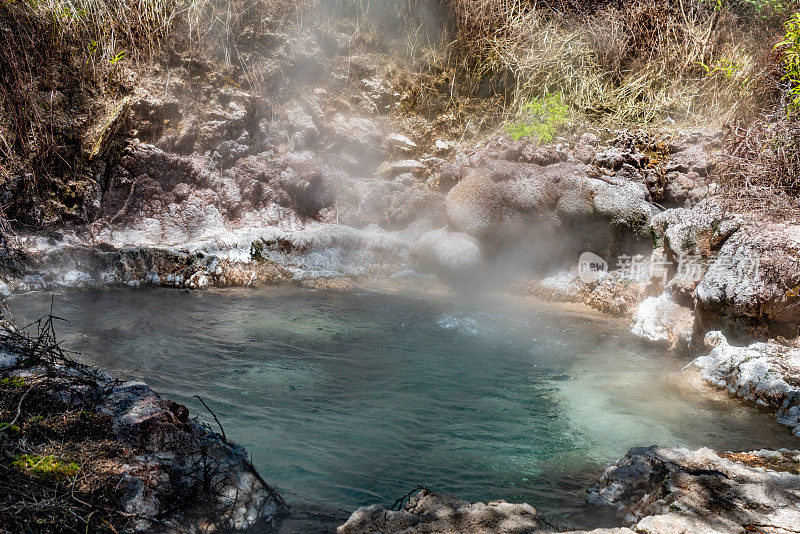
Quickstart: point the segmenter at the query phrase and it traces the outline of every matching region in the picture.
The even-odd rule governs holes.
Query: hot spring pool
[[[199,395],[217,412],[229,437],[247,447],[265,479],[287,492],[288,500],[302,507],[351,509],[373,503],[388,505],[419,484],[474,500],[526,501],[570,526],[597,526],[600,512],[583,503],[586,488],[608,461],[618,460],[630,447],[650,444],[731,449],[796,446],[796,439],[770,416],[699,384],[692,370],[679,371],[688,361],[661,353],[634,340],[622,323],[566,308],[498,297],[479,302],[367,293],[330,293],[290,288],[188,292],[153,288],[63,292],[55,296],[55,314],[72,321],[59,327],[67,348],[81,352],[85,361],[99,365],[117,377],[143,380],[166,396],[192,407],[202,419],[211,419],[193,395]],[[26,324],[49,311],[51,293],[14,297],[9,304],[18,324]]]

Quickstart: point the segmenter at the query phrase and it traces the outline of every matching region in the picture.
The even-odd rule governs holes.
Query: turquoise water
[[[204,420],[210,419],[193,395],[199,395],[217,412],[229,437],[247,447],[265,479],[281,488],[298,508],[339,514],[371,503],[389,505],[418,484],[473,500],[503,499],[529,502],[568,525],[587,526],[600,520],[599,512],[584,504],[585,489],[606,463],[622,457],[630,447],[651,444],[729,449],[792,446],[795,440],[771,416],[695,384],[692,371],[680,372],[686,361],[641,345],[617,322],[563,308],[498,297],[475,301],[363,293],[330,293],[278,287],[267,291],[241,290],[190,292],[162,289],[122,289],[66,292],[55,296],[55,313],[72,321],[59,327],[67,346],[120,378],[142,379],[164,395],[188,405]],[[48,312],[51,293],[16,297],[9,302],[19,324]],[[320,530],[320,522],[298,520],[289,530]]]

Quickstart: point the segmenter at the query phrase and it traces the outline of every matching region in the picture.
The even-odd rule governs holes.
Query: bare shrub
[[[733,125],[728,128],[728,143],[721,174],[720,183],[724,195],[746,210],[784,219],[800,220],[800,119],[795,115],[787,115],[781,110],[753,121],[747,126]]]

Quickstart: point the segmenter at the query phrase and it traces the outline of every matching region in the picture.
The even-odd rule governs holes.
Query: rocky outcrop
[[[601,179],[595,170],[578,161],[560,161],[574,156],[572,152],[556,152],[548,159],[545,148],[535,152],[540,157],[526,156],[526,150],[536,146],[518,144],[518,148],[492,149],[489,154],[513,159],[495,159],[481,152],[461,166],[447,168],[448,180],[457,182],[447,194],[446,205],[449,224],[455,229],[494,244],[516,244],[533,234],[540,246],[550,245],[549,253],[557,255],[567,250],[575,255],[585,250],[607,251],[613,243],[621,240],[625,234],[635,237],[645,236],[655,209],[648,203],[646,190],[637,176],[616,175],[613,179]]]
[[[747,453],[717,453],[709,449],[694,450],[651,447],[633,449],[621,460],[608,467],[596,484],[589,488],[589,500],[596,505],[614,507],[634,531],[655,534],[691,533],[714,534],[742,533],[756,531],[766,534],[788,534],[796,532],[800,521],[800,451],[755,451]]]
[[[242,529],[278,516],[285,511],[285,505],[279,495],[265,483],[250,462],[245,450],[190,418],[187,407],[162,398],[143,383],[116,381],[103,372],[67,362],[58,364],[18,354],[13,344],[4,339],[0,355],[0,373],[7,381],[16,380],[38,396],[40,402],[51,402],[63,406],[62,410],[108,421],[109,436],[102,438],[86,435],[81,438],[98,441],[95,453],[103,454],[101,467],[93,466],[91,460],[82,458],[83,470],[99,469],[113,473],[118,480],[114,494],[119,500],[107,504],[134,519],[135,530],[156,529],[188,531],[198,528],[227,528]]]
[[[167,153],[151,145],[137,145],[130,148],[112,174],[102,200],[102,218],[95,223],[94,234],[107,235],[122,227],[140,242],[166,245],[189,241],[239,225],[242,219],[260,212],[285,209],[301,218],[317,216],[321,210],[332,205],[335,199],[332,170],[310,156],[279,159],[248,157],[241,160],[231,170],[220,173],[203,158],[179,156]]]
[[[800,320],[800,301],[795,290],[800,286],[800,225],[774,223],[763,225],[750,225],[743,227],[726,240],[696,290],[696,295],[701,319],[710,326],[715,324],[715,317],[751,318],[762,324],[770,323],[796,330]]]

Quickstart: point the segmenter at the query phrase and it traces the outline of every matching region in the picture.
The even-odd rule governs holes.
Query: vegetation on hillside
[[[797,0],[302,0],[2,0],[0,6],[0,202],[6,220],[37,225],[92,220],[92,201],[103,175],[119,147],[107,146],[107,132],[123,97],[137,84],[136,73],[149,64],[200,59],[230,70],[240,85],[268,93],[273,89],[254,66],[252,51],[268,48],[265,42],[283,22],[323,25],[346,18],[351,19],[355,45],[367,48],[380,39],[395,38],[415,74],[395,81],[405,95],[401,111],[433,121],[438,117],[454,117],[468,135],[505,126],[515,136],[546,140],[579,124],[613,128],[731,125],[731,163],[726,183],[740,189],[754,185],[742,173],[745,168],[770,174],[754,178],[758,184],[790,194],[797,193],[795,124],[800,92],[800,28]]]

